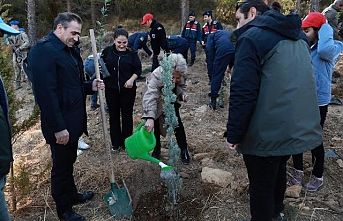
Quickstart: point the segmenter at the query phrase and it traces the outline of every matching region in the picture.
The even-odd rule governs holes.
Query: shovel
[[[106,121],[106,117],[104,103],[103,92],[102,90],[98,90],[99,95],[101,112],[103,131],[104,138],[105,144],[109,158],[110,170],[110,177],[109,175],[111,186],[111,191],[103,196],[104,200],[107,205],[111,215],[112,215],[116,218],[129,217],[132,215],[132,200],[126,185],[124,181],[123,182],[124,187],[119,187],[115,180],[113,165],[113,161],[111,151],[111,147],[109,143],[109,137],[107,129]],[[100,79],[99,64],[97,54],[96,44],[94,34],[94,30],[90,28],[90,33],[94,63],[96,74],[97,79]]]

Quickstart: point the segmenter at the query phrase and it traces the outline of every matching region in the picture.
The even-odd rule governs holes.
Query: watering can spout
[[[145,122],[141,122],[137,127],[133,134],[129,137],[125,139],[125,145],[126,151],[131,159],[141,159],[152,162],[157,164],[161,161],[149,155],[149,152],[153,150],[156,145],[156,139],[153,132],[149,132],[144,128]]]

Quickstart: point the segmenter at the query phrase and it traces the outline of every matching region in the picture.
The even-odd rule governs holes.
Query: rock
[[[302,187],[301,185],[295,185],[288,187],[285,192],[285,196],[287,197],[298,198],[300,197],[300,194]]]
[[[184,172],[180,172],[180,177],[184,179],[188,179],[190,177],[188,173]]]
[[[219,186],[224,187],[228,186],[233,180],[234,177],[233,177],[232,173],[220,169],[216,169],[207,167],[203,167],[202,169],[201,176],[203,181],[207,183],[210,183],[215,184]]]
[[[342,159],[338,159],[336,162],[338,163],[339,167],[343,168],[343,163]]]
[[[196,160],[201,160],[208,156],[208,153],[196,153],[198,154],[194,154],[193,159]]]
[[[215,163],[214,163],[213,159],[212,159],[208,157],[205,158],[201,160],[201,165],[205,167],[213,167],[211,168],[215,167]]]
[[[199,113],[205,113],[207,110],[207,105],[203,105],[198,108],[194,110],[196,111],[194,112]]]

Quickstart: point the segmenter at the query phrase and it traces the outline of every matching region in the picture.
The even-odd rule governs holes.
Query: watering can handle
[[[139,131],[145,124],[145,122],[141,122],[137,127],[135,130],[135,132]]]

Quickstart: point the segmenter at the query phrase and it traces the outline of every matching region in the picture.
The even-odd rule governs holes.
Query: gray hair
[[[174,63],[173,66],[174,70],[179,72],[184,76],[186,77],[187,71],[187,64],[185,59],[181,54],[177,54],[173,53],[174,54],[169,55]]]

